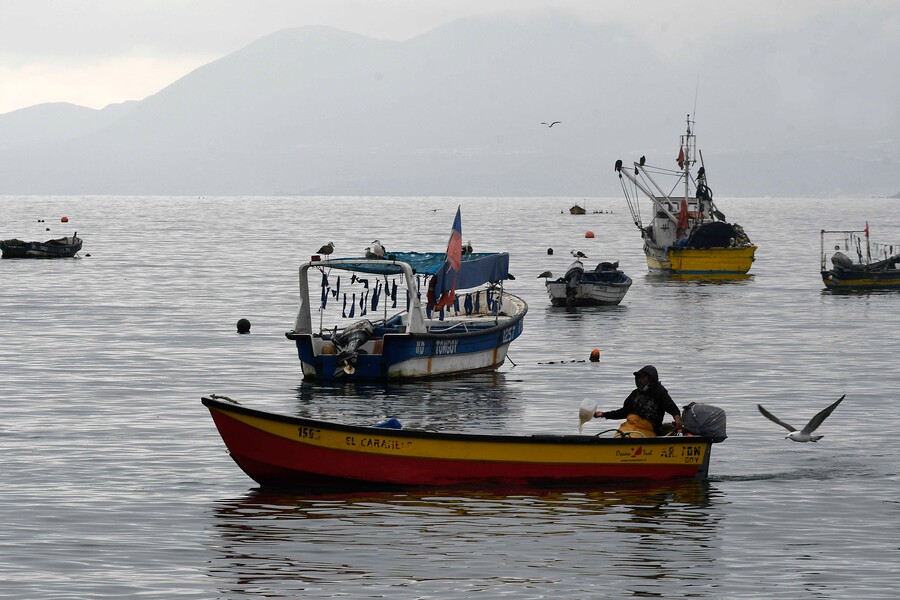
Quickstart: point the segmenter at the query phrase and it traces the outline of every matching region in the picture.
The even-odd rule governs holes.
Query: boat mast
[[[686,118],[687,127],[686,134],[683,138],[684,159],[683,164],[683,171],[685,191],[685,200],[689,202],[690,196],[690,166],[694,160],[693,151],[693,146],[694,136],[692,132],[692,122],[689,113]]]

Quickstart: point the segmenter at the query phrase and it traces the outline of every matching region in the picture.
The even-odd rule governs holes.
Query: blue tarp
[[[508,279],[509,253],[472,253],[461,256],[461,271],[457,277],[456,288],[461,289],[473,288],[489,282],[496,282]],[[416,274],[431,275],[438,273],[446,260],[446,254],[442,252],[419,253],[415,252],[391,252],[385,258],[408,263]],[[388,264],[351,263],[339,267],[348,270],[381,275],[389,275],[402,273],[400,267]]]

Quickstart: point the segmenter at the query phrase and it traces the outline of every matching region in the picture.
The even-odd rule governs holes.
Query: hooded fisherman
[[[594,418],[619,419],[625,418],[626,422],[619,426],[617,436],[627,435],[626,431],[639,433],[646,437],[653,437],[665,433],[663,423],[664,414],[668,413],[674,417],[676,430],[680,430],[682,426],[682,418],[679,410],[666,389],[659,381],[657,369],[650,364],[634,372],[636,387],[626,399],[622,408],[606,412],[598,410],[594,413]]]

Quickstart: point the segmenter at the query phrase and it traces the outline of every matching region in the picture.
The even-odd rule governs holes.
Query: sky
[[[325,25],[382,39],[403,41],[462,17],[495,13],[555,10],[590,20],[620,23],[662,55],[674,58],[676,49],[685,48],[684,36],[691,36],[690,48],[702,52],[702,42],[740,33],[743,28],[760,27],[776,30],[832,10],[881,11],[895,7],[900,14],[900,0],[755,0],[751,2],[732,0],[633,0],[629,2],[596,0],[91,0],[0,0],[0,114],[46,102],[68,102],[97,109],[128,100],[139,100],[153,94],[198,67],[237,50],[270,33],[289,27]]]

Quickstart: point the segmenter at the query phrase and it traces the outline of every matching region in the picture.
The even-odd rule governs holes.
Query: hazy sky
[[[379,38],[402,41],[464,16],[499,12],[555,9],[595,21],[619,22],[664,55],[673,54],[687,35],[695,49],[699,41],[732,35],[749,26],[775,29],[788,28],[800,20],[837,10],[892,12],[900,36],[900,0],[682,0],[609,1],[597,0],[100,0],[0,0],[0,114],[39,103],[64,101],[96,108],[127,100],[138,100],[154,93],[199,66],[234,51],[269,33],[285,28],[312,25],[327,25]],[[886,68],[896,68],[896,57],[886,57]]]

